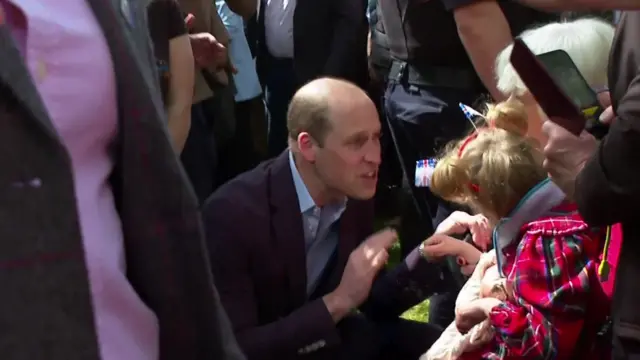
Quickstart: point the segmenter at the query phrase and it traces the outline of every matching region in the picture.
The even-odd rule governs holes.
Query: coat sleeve
[[[636,205],[640,200],[640,166],[637,166],[637,160],[640,153],[640,77],[636,77],[632,82],[623,98],[619,101],[616,110],[617,116],[614,120],[607,135],[600,144],[595,154],[586,164],[576,181],[575,200],[578,205],[580,213],[587,222],[594,225],[610,225],[615,223],[632,221],[637,215]]]

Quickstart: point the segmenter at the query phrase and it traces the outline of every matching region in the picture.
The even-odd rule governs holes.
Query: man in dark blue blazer
[[[387,272],[384,268],[389,249],[396,239],[395,231],[384,230],[373,235],[373,209],[371,200],[375,193],[380,159],[380,122],[374,105],[364,92],[355,85],[336,79],[319,79],[299,89],[291,102],[288,115],[289,149],[279,156],[236,178],[218,190],[206,203],[203,214],[214,275],[222,300],[240,344],[250,360],[285,359],[417,359],[439,336],[441,329],[433,326],[399,319],[401,313],[430,296],[451,286],[438,264],[427,260],[422,247],[416,249],[399,265]]]

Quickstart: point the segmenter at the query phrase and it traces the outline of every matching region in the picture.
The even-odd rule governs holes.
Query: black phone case
[[[511,55],[510,60],[514,68],[540,106],[549,118],[549,119],[567,130],[577,136],[586,128],[586,119],[580,110],[558,85],[540,62],[521,39],[516,39],[513,48]]]

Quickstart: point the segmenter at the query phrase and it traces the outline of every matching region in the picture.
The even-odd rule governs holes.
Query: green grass
[[[401,317],[407,319],[422,322],[427,322],[428,318],[429,310],[429,301],[427,300],[423,302],[406,311]],[[398,242],[392,248],[389,254],[389,259],[388,266],[392,267],[398,264],[401,259],[400,252],[400,247]]]

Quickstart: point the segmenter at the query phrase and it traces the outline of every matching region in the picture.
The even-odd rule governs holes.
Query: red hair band
[[[462,143],[460,147],[458,152],[458,156],[459,158],[461,157],[464,150],[468,145],[470,142],[477,138],[478,134],[478,132],[476,131],[467,137]]]

